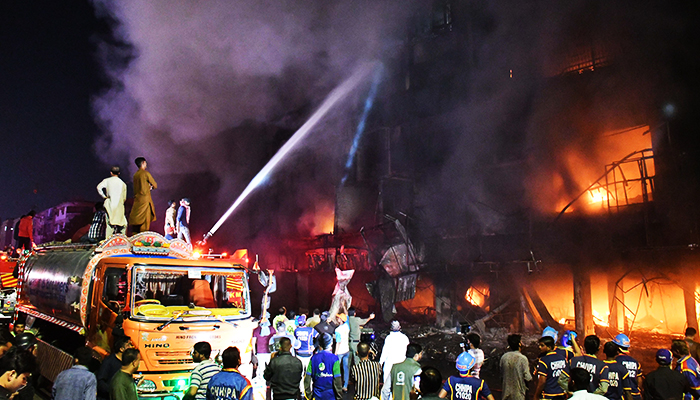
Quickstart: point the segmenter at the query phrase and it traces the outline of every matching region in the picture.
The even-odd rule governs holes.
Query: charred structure
[[[333,218],[334,233],[288,242],[286,261],[276,264],[287,270],[331,271],[334,266],[376,271],[365,279],[393,294],[399,314],[437,321],[440,326],[455,326],[462,322],[524,330],[562,324],[588,335],[596,325],[614,331],[652,330],[658,332],[681,332],[685,326],[697,326],[697,215],[697,166],[694,160],[692,102],[662,72],[679,68],[674,57],[684,53],[671,36],[650,28],[662,37],[633,37],[647,22],[620,2],[602,4],[583,2],[555,6],[558,19],[549,21],[546,3],[522,7],[519,14],[477,1],[437,1],[414,16],[408,33],[391,57],[349,177],[336,191]],[[380,295],[360,301],[364,307],[383,311],[386,319],[393,314]],[[403,244],[404,252],[396,258],[399,270],[392,273],[382,259]],[[318,307],[309,295],[303,306]],[[517,24],[518,18],[531,19],[526,27]],[[654,5],[643,4],[645,12],[654,12]],[[675,9],[662,13],[673,21]],[[296,294],[302,299],[309,289],[301,289]]]

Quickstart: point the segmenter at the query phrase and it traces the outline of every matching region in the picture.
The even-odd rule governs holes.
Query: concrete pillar
[[[607,274],[608,290],[608,297],[609,311],[608,322],[611,332],[619,331],[619,320],[618,322],[619,315],[620,303],[616,297],[617,296],[621,296],[622,294],[620,290],[616,290],[616,278],[611,274]]]
[[[295,273],[290,275],[295,277],[296,281],[297,295],[297,308],[309,311],[309,273]]]
[[[592,314],[591,291],[590,277],[589,272],[585,270],[579,265],[573,265],[574,289],[574,305],[576,329],[577,333],[584,336],[594,334],[594,326]]]
[[[695,289],[695,281],[689,283],[693,286],[683,288],[684,296],[685,307],[687,322],[687,326],[690,327],[698,328],[698,322],[696,310]]]

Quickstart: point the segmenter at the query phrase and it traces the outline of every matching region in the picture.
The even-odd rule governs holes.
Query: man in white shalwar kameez
[[[126,233],[127,219],[126,221],[124,205],[126,200],[127,190],[126,184],[119,178],[120,170],[119,166],[113,166],[110,172],[111,176],[105,179],[97,185],[97,190],[100,195],[105,198],[104,205],[108,218],[106,230],[106,239],[116,233]]]

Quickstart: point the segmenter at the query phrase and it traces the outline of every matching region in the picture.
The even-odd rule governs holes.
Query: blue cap
[[[462,352],[457,358],[456,363],[456,367],[459,372],[464,373],[468,372],[475,364],[476,362],[475,358],[467,352]]]
[[[558,334],[557,330],[549,326],[547,326],[543,331],[542,333],[542,337],[548,336],[553,338],[555,342],[556,342],[558,338]]]
[[[296,317],[297,321],[296,321],[298,326],[303,326],[305,325],[307,320],[306,315],[303,314]]]
[[[659,349],[656,353],[656,360],[658,364],[663,365],[667,365],[671,364],[672,360],[672,353],[667,349]]]
[[[613,342],[617,345],[621,347],[626,349],[630,347],[630,339],[624,334],[620,333],[614,338]]]

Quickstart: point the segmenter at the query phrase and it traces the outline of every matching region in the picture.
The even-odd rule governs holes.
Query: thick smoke
[[[411,8],[407,2],[367,0],[350,2],[308,1],[182,1],[101,1],[97,3],[98,12],[113,18],[119,45],[103,43],[101,56],[106,71],[113,83],[112,89],[94,99],[94,110],[106,133],[95,146],[104,163],[129,163],[137,156],[145,156],[159,185],[154,194],[160,224],[167,199],[187,196],[193,200],[193,225],[197,235],[206,232],[231,203],[255,174],[333,88],[360,64],[369,61],[381,61],[385,49],[401,36]],[[341,178],[343,161],[350,144],[353,125],[357,123],[359,104],[368,87],[361,87],[313,133],[309,145],[272,176],[268,185],[260,190],[224,226],[218,235],[226,238],[220,242],[233,245],[248,245],[261,234],[277,236],[294,233],[299,229],[313,232],[313,219],[306,215],[333,203],[333,190]]]

